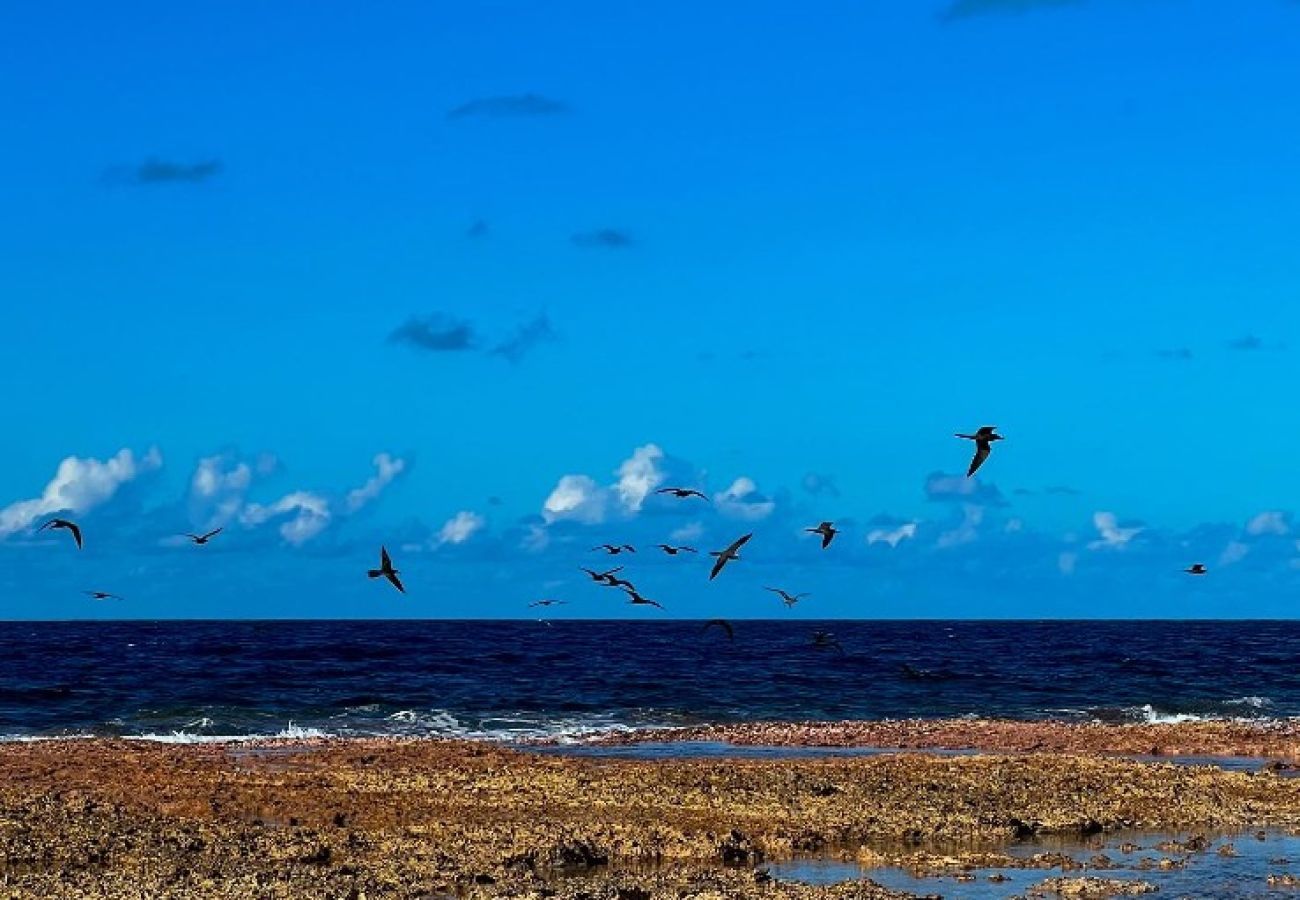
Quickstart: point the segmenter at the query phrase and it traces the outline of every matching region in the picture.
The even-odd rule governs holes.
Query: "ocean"
[[[573,740],[607,731],[751,721],[980,717],[1067,721],[1152,722],[1222,718],[1277,719],[1300,715],[1300,622],[1045,621],[736,621],[734,640],[696,621],[416,621],[11,622],[0,626],[0,737],[7,739],[90,735],[197,741],[242,737],[418,735],[511,740],[545,737]],[[815,647],[811,635],[831,631],[840,646]]]

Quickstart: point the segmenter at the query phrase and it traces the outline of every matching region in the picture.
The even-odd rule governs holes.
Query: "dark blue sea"
[[[1082,721],[1174,721],[1204,718],[1285,718],[1300,715],[1300,622],[1148,622],[736,621],[734,639],[699,622],[560,621],[546,622],[387,621],[169,622],[3,623],[0,627],[0,736],[122,735],[186,741],[238,736],[375,735],[457,736],[506,740],[550,736],[575,739],[605,731],[741,721],[977,716]],[[839,646],[813,646],[814,630],[832,632]]]

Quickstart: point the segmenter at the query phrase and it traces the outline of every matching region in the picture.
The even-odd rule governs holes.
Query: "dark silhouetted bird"
[[[653,606],[660,609],[665,609],[662,605],[654,600],[648,599],[639,594],[634,588],[629,587],[624,589],[629,597],[629,603],[636,605],[646,605]]]
[[[699,497],[707,502],[710,499],[702,492],[695,489],[689,489],[678,487],[665,487],[657,490],[655,494],[671,494],[677,498],[682,499],[693,497]]]
[[[635,548],[627,544],[619,545],[604,544],[591,547],[592,551],[602,550],[611,555],[617,555],[625,552],[636,553]]]
[[[820,631],[815,631],[812,635],[812,646],[816,649],[835,649],[839,654],[844,654],[844,650],[834,635],[828,632]]]
[[[1208,570],[1204,564],[1196,563],[1184,570],[1187,574],[1199,576],[1207,574]]]
[[[613,580],[615,575],[623,569],[623,566],[619,566],[603,572],[599,572],[585,567],[579,567],[581,571],[585,572],[594,582],[608,585]]]
[[[655,546],[662,550],[666,555],[674,556],[680,553],[697,553],[697,550],[688,546],[674,546],[666,544],[657,544]]]
[[[784,604],[788,607],[792,607],[801,599],[811,595],[807,593],[791,594],[781,589],[772,587],[765,587],[765,590],[778,594]]]
[[[381,547],[381,553],[380,568],[368,570],[368,577],[372,579],[384,577],[401,593],[405,593],[404,587],[399,578],[399,571],[394,568],[386,548]]]
[[[720,618],[716,618],[708,621],[704,626],[702,630],[706,632],[712,627],[717,627],[721,628],[729,640],[734,640],[734,631],[731,623],[724,619]]]
[[[190,541],[196,545],[203,545],[209,542],[217,535],[223,531],[223,527],[219,527],[204,534],[198,535],[190,533],[184,534]]]
[[[956,434],[957,437],[974,441],[976,445],[976,449],[967,473],[967,477],[971,477],[983,464],[990,454],[991,450],[991,443],[1005,439],[996,433],[996,426],[983,426],[974,434]]]
[[[65,519],[60,518],[56,518],[48,521],[37,529],[38,532],[48,529],[65,529],[69,531],[79,550],[83,545],[83,537],[80,527],[75,523]]]
[[[809,533],[819,534],[822,538],[821,545],[823,549],[827,548],[839,532],[834,526],[832,522],[824,521],[816,527],[804,529]]]
[[[753,537],[752,533],[748,533],[738,539],[722,551],[714,551],[709,554],[716,558],[709,577],[711,581],[721,572],[728,562],[741,559],[737,551]]]
[[[542,599],[529,604],[529,608],[538,607],[547,607],[559,605],[565,605],[567,601],[555,599]]]
[[[125,599],[118,595],[109,592],[97,591],[84,591],[83,593],[96,600],[105,600],[109,599],[120,600]]]

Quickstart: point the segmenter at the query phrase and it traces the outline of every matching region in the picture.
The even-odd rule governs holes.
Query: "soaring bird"
[[[681,553],[697,553],[697,550],[688,546],[673,546],[663,543],[654,545],[670,556],[675,556]]]
[[[967,477],[973,476],[991,453],[991,443],[1005,439],[1000,435],[996,433],[997,426],[983,426],[974,434],[956,434],[957,437],[974,441],[976,445],[976,450],[968,470]]]
[[[394,568],[390,557],[385,547],[381,547],[381,553],[380,568],[368,570],[368,578],[375,579],[384,576],[400,593],[405,593],[404,587],[399,578],[399,571]]]
[[[704,626],[702,630],[706,632],[712,627],[716,626],[721,628],[724,632],[729,640],[734,640],[734,631],[732,626],[727,620],[720,618],[715,618],[708,621]]]
[[[833,634],[823,631],[815,631],[812,635],[812,646],[816,649],[835,649],[839,654],[844,654],[844,650]]]
[[[105,600],[109,599],[120,600],[125,599],[118,595],[109,592],[97,591],[84,591],[83,593],[95,600]]]
[[[585,567],[579,567],[581,571],[585,572],[590,577],[592,581],[603,584],[609,584],[616,574],[622,570],[624,566],[619,566],[603,572],[599,572]]]
[[[1196,563],[1183,570],[1188,574],[1196,576],[1206,575],[1208,571],[1207,567],[1204,564]]]
[[[59,518],[54,518],[40,526],[37,530],[39,532],[48,529],[65,529],[70,532],[78,548],[81,549],[83,545],[83,539],[80,527],[75,523],[65,519]]]
[[[765,590],[778,594],[781,598],[782,602],[788,607],[792,607],[801,599],[811,595],[807,593],[791,594],[782,589],[771,587],[765,587]]]
[[[555,599],[542,599],[529,604],[529,608],[538,607],[547,607],[566,604],[567,601]]]
[[[617,555],[625,552],[636,553],[635,548],[631,545],[626,544],[620,545],[614,545],[606,543],[593,547],[591,551],[603,550],[610,555]]]
[[[665,609],[662,605],[656,601],[644,597],[637,592],[634,588],[629,587],[624,589],[629,597],[629,603],[636,605],[649,605],[661,609]]]
[[[223,531],[223,527],[219,527],[206,533],[199,535],[185,532],[184,536],[190,539],[190,541],[196,545],[204,545],[217,535]]]
[[[666,487],[656,490],[655,494],[671,494],[677,498],[682,499],[686,499],[692,497],[698,497],[708,502],[709,498],[701,491],[694,489],[689,489],[678,487]]]
[[[823,521],[817,527],[804,529],[808,533],[812,533],[821,535],[822,539],[821,545],[823,549],[827,548],[835,537],[840,531],[834,527],[833,522]]]
[[[752,533],[748,533],[738,539],[722,551],[714,551],[709,554],[716,557],[709,579],[713,580],[722,570],[729,561],[741,559],[737,551],[753,537]]]

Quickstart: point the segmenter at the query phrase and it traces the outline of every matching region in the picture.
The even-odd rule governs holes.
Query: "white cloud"
[[[461,545],[486,525],[485,517],[471,511],[460,511],[443,525],[437,536],[437,544]]]
[[[1141,526],[1125,526],[1121,527],[1115,514],[1111,512],[1101,511],[1094,513],[1093,522],[1101,538],[1089,543],[1089,549],[1122,549],[1136,536],[1145,529]]]
[[[939,537],[936,545],[940,548],[947,548],[974,542],[978,537],[978,529],[984,518],[984,511],[983,507],[971,505],[963,505],[963,521],[954,529],[944,532]]]
[[[377,498],[388,485],[406,469],[407,464],[404,459],[394,457],[387,453],[381,453],[372,458],[376,473],[361,487],[349,491],[345,499],[344,508],[348,514],[354,513]]]
[[[1219,560],[1219,565],[1226,566],[1240,561],[1246,557],[1250,551],[1250,546],[1244,542],[1238,541],[1230,541],[1220,555]]]
[[[1289,531],[1289,523],[1287,514],[1280,511],[1266,511],[1258,514],[1249,521],[1246,526],[1246,533],[1252,536],[1271,535],[1286,535]]]
[[[590,524],[597,524],[604,521],[606,510],[606,491],[587,475],[564,475],[543,504],[543,516],[547,522],[570,520]]]
[[[162,466],[162,457],[157,448],[152,448],[138,459],[130,449],[123,449],[106,461],[69,456],[60,463],[52,480],[48,482],[39,497],[15,502],[0,510],[0,538],[32,525],[37,518],[61,511],[84,513],[110,500],[121,486]]]
[[[730,487],[715,496],[715,502],[719,512],[730,517],[750,521],[757,521],[768,517],[775,509],[775,502],[758,493],[757,486],[752,479],[743,476],[736,479]]]
[[[621,464],[617,471],[618,481],[614,489],[625,509],[633,514],[639,511],[647,495],[664,482],[664,475],[657,465],[666,455],[656,444],[647,444],[634,450],[632,456]]]
[[[277,465],[275,457],[265,453],[251,464],[230,454],[218,454],[200,459],[190,480],[190,502],[192,519],[207,528],[223,525],[236,518],[244,504],[247,493],[255,478],[270,474]]]
[[[271,520],[287,516],[292,516],[280,525],[279,532],[284,540],[295,546],[299,546],[321,533],[330,523],[333,517],[327,499],[321,495],[307,491],[295,491],[266,506],[254,503],[246,505],[240,514],[240,522],[247,526],[255,527]]]
[[[917,530],[917,523],[910,522],[899,525],[895,528],[877,528],[870,531],[867,536],[867,544],[886,543],[892,548],[896,548],[902,541],[914,538]]]
[[[1078,557],[1077,553],[1071,552],[1061,552],[1058,557],[1058,568],[1061,574],[1068,576],[1075,573]]]
[[[669,535],[670,540],[677,542],[685,542],[697,540],[704,535],[704,528],[701,522],[697,521],[693,521],[675,529]]]

